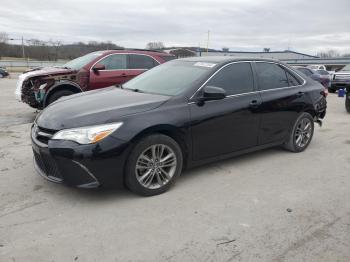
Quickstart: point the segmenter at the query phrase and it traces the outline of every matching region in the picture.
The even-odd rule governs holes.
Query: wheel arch
[[[164,124],[160,124],[162,125],[157,125],[149,127],[145,129],[133,137],[131,140],[132,143],[135,144],[144,137],[153,134],[162,134],[170,137],[176,141],[180,147],[183,155],[183,167],[186,167],[188,161],[187,160],[190,153],[189,154],[189,149],[190,147],[186,141],[186,135],[178,128],[172,125]]]
[[[47,102],[51,95],[56,92],[60,90],[69,90],[75,93],[79,93],[83,91],[82,90],[79,85],[73,82],[67,81],[63,82],[61,82],[52,86],[49,89],[46,93],[45,98],[43,103],[43,107],[46,107]]]

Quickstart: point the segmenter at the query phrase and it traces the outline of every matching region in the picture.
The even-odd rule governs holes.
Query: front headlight
[[[76,142],[80,144],[90,144],[95,143],[103,139],[109,135],[122,126],[123,122],[120,122],[116,123],[86,127],[85,127],[69,129],[62,130],[56,133],[52,138],[52,139],[57,140],[68,140]]]

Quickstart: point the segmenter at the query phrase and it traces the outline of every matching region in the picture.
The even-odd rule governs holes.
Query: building
[[[205,50],[200,50],[195,53],[199,56],[230,56],[237,57],[258,58],[269,58],[278,60],[297,59],[312,59],[319,58],[319,57],[301,53],[293,51],[288,50],[282,51],[257,52],[232,51],[226,51],[210,50],[209,49],[207,53]]]

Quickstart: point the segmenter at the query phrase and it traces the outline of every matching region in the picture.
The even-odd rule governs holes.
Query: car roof
[[[143,54],[155,56],[175,56],[173,55],[165,52],[153,50],[139,49],[117,49],[115,50],[103,50],[98,52],[102,52],[105,56],[106,54],[123,53],[128,53]]]
[[[196,57],[182,58],[177,60],[196,62],[200,62],[219,63],[225,63],[239,61],[257,61],[276,62],[281,63],[279,60],[271,59],[260,58],[244,57],[221,56],[220,56],[205,56],[201,57]]]

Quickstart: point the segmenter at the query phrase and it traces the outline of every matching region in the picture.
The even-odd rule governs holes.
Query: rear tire
[[[158,134],[154,134],[143,138],[138,142],[132,150],[127,160],[125,172],[125,182],[127,186],[132,192],[145,196],[151,196],[160,194],[165,192],[174,184],[176,179],[180,174],[182,170],[183,160],[181,148],[176,141],[166,135]]]
[[[290,133],[290,135],[287,142],[284,144],[284,148],[292,152],[296,152],[296,153],[304,151],[307,148],[311,141],[313,136],[314,130],[314,123],[313,118],[309,113],[303,112],[297,119]]]
[[[347,112],[350,113],[350,94],[348,90],[348,94],[347,92],[345,102],[345,107]]]
[[[336,91],[336,89],[332,87],[329,87],[328,90],[329,93],[335,93]]]
[[[59,90],[55,92],[51,95],[49,97],[46,103],[46,107],[47,106],[54,102],[60,98],[64,96],[68,96],[74,94],[74,92],[70,90]]]

